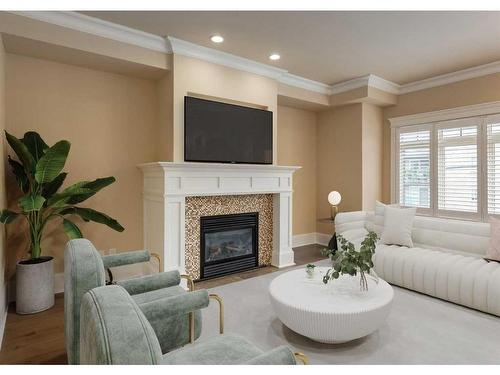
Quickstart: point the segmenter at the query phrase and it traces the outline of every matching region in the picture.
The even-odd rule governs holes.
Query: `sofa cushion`
[[[420,248],[403,248],[379,244],[376,249],[374,261],[375,272],[382,278],[390,283],[426,294],[500,316],[500,264],[495,262],[488,262],[479,258],[435,250]]]

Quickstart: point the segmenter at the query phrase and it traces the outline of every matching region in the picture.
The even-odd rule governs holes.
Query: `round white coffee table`
[[[328,269],[327,267],[316,267],[313,279],[308,279],[304,268],[287,272],[275,278],[270,284],[269,291],[272,304],[277,315],[282,322],[292,330],[313,340],[324,343],[341,343],[353,340],[370,334],[377,330],[385,321],[390,311],[393,298],[393,289],[388,283],[381,279],[377,283],[373,278],[368,277],[369,290],[365,292],[359,291],[359,277],[344,276],[327,284],[323,284],[322,279]]]

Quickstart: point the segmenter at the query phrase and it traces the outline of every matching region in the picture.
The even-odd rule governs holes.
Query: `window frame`
[[[429,173],[430,183],[430,208],[417,208],[417,215],[475,221],[488,221],[490,216],[500,217],[500,214],[488,214],[488,142],[487,125],[493,121],[500,120],[500,101],[488,103],[399,117],[389,118],[391,128],[391,203],[399,203],[400,199],[400,147],[399,142],[401,133],[425,130],[430,130],[430,169]],[[438,130],[442,129],[477,125],[476,143],[477,147],[477,193],[478,199],[477,212],[456,211],[438,209]]]

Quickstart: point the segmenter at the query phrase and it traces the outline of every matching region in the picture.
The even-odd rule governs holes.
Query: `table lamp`
[[[339,192],[335,191],[331,191],[328,195],[328,202],[330,203],[331,207],[331,219],[334,220],[338,212],[338,206],[341,201],[341,196]]]

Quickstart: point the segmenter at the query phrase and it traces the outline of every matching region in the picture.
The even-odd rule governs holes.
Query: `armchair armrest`
[[[133,264],[138,263],[148,262],[151,256],[149,250],[139,250],[137,251],[133,251],[103,256],[101,257],[103,262],[104,268],[110,268],[120,266]]]
[[[144,293],[155,290],[169,287],[179,285],[180,281],[180,276],[178,271],[170,271],[156,274],[148,275],[136,278],[120,281],[119,280],[116,284],[121,286],[126,289],[128,293],[132,295],[137,294]]]
[[[286,346],[281,346],[265,353],[259,355],[244,363],[246,365],[293,365],[297,364],[296,358],[293,352]]]
[[[207,290],[199,290],[194,292],[184,293],[169,297],[162,298],[154,301],[143,303],[139,305],[144,314],[148,319],[150,321],[161,319],[167,316],[187,314],[207,307],[209,303],[209,298]]]

